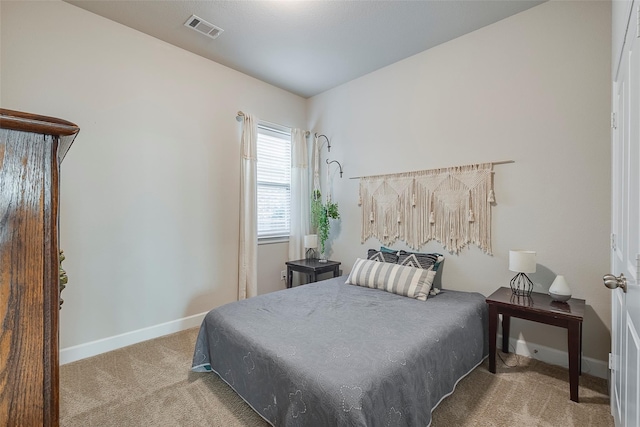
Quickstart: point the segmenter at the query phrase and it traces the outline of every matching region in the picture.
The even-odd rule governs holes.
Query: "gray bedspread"
[[[428,426],[431,421],[431,411],[444,397],[452,392],[458,380],[476,367],[488,355],[487,308],[482,294],[445,290],[423,302],[379,290],[347,285],[344,276],[231,303],[210,311],[203,321],[195,347],[192,369],[196,371],[214,371],[265,419],[275,426]]]

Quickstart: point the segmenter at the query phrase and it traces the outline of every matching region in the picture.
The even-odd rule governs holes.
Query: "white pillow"
[[[346,283],[349,284],[383,290],[423,301],[425,301],[429,293],[436,273],[432,267],[425,269],[367,260],[358,258],[354,264]]]

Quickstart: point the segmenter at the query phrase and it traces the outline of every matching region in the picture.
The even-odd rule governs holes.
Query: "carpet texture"
[[[189,369],[198,328],[188,330],[61,366],[60,374],[61,427],[116,426],[120,427],[159,426],[181,426],[263,427],[269,425],[213,373],[192,373]],[[495,375],[488,372],[488,365],[486,361],[458,384],[453,395],[443,400],[433,414],[432,427],[510,427],[515,426],[560,427],[600,427],[613,426],[606,381],[585,374],[580,377],[580,404],[569,400],[568,370],[520,356],[502,354],[503,361],[497,360],[498,371]]]

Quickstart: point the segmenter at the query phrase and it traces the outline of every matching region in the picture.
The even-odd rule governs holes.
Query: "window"
[[[259,239],[288,237],[290,232],[291,167],[291,130],[273,125],[259,124],[257,142],[257,227]]]

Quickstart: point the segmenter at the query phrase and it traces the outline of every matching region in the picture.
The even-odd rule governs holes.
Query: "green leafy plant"
[[[330,219],[339,219],[340,217],[338,209],[338,204],[330,201],[326,203],[322,202],[321,194],[319,190],[314,190],[312,197],[311,211],[312,221],[312,225],[317,231],[318,237],[320,244],[320,250],[323,255],[325,252],[325,243],[329,236],[330,226]]]

